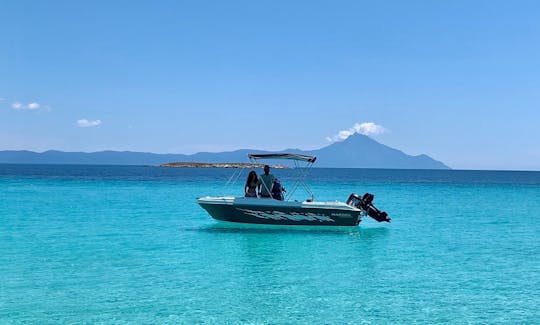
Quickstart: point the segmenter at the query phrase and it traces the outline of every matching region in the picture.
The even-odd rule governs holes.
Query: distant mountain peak
[[[350,142],[359,143],[376,143],[380,144],[379,142],[367,135],[362,134],[358,133],[354,133],[345,139],[341,141],[334,143],[352,143]]]
[[[435,160],[426,155],[413,156],[408,155],[403,152],[380,143],[367,135],[355,133],[345,139],[331,144],[318,150],[312,151],[310,153],[319,157],[320,167],[343,167],[384,168],[423,169],[450,169],[443,163]]]

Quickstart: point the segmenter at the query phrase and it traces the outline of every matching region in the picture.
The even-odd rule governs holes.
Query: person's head
[[[257,179],[257,175],[255,171],[251,170],[253,171],[250,171],[248,175],[247,182],[249,183]]]
[[[270,170],[270,166],[269,165],[265,165],[264,168],[264,172],[265,174],[269,174]]]

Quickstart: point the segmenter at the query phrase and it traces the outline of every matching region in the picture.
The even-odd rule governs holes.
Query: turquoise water
[[[240,192],[242,184],[226,188],[224,184],[231,171],[218,169],[165,169],[146,167],[98,166],[32,166],[0,165],[0,323],[221,323],[278,324],[305,323],[540,323],[540,172],[422,171],[333,169],[311,170],[310,183],[320,200],[345,200],[351,192],[376,194],[375,204],[389,213],[393,223],[383,225],[367,219],[357,228],[327,228],[239,226],[218,224],[196,205],[195,197]],[[274,171],[288,187],[291,171]]]

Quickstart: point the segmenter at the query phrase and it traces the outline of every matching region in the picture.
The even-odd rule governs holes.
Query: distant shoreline
[[[159,167],[178,168],[245,168],[263,168],[265,164],[255,163],[212,163],[190,162],[172,162],[170,163],[160,164]],[[290,167],[282,165],[271,165],[270,167],[277,169],[285,169]]]

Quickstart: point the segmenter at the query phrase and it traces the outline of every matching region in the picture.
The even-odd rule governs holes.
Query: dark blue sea
[[[180,169],[138,166],[15,165],[0,164],[0,323],[117,323],[224,324],[495,323],[540,323],[540,172],[428,170],[310,169],[307,180],[319,201],[345,200],[350,193],[374,193],[376,206],[388,212],[393,222],[381,224],[366,218],[358,227],[338,228],[259,226],[219,224],[197,205],[195,198],[210,195],[242,195],[245,174],[234,183],[233,169]],[[289,189],[298,170],[274,169],[274,173]],[[292,199],[306,199],[308,194],[298,189]]]

